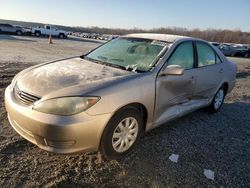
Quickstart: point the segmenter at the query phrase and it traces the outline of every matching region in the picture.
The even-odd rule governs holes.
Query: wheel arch
[[[63,36],[65,37],[65,34],[60,32],[58,36],[62,35]]]
[[[110,133],[114,134],[113,133],[109,131],[110,127],[110,125],[112,130],[115,129],[113,125],[118,126],[116,125],[118,124],[109,124],[110,121],[113,121],[117,114],[118,116],[119,114],[119,112],[125,111],[126,113],[126,109],[131,111],[132,109],[136,114],[137,110],[142,114],[143,126],[139,128],[142,130],[138,132],[139,137],[144,132],[147,119],[147,110],[143,104],[139,103],[129,103],[115,110],[105,127],[102,133],[99,144],[98,149],[107,159],[117,159],[123,157],[123,156],[129,154],[127,153],[131,151],[131,148],[135,146],[136,142],[138,142],[138,136],[136,140],[130,148],[122,153],[122,154],[112,152],[115,150],[110,148],[113,147],[109,144],[113,144],[108,141],[110,137]]]
[[[148,118],[148,111],[146,107],[141,103],[133,102],[135,103],[130,103],[123,106],[117,109],[113,114],[111,118],[116,114],[125,109],[125,108],[132,107],[137,109],[141,113],[143,120],[143,131],[147,130],[146,129],[146,126]]]
[[[229,88],[229,84],[226,82],[225,81],[222,85],[222,87],[226,88],[225,89],[225,92],[226,94]]]

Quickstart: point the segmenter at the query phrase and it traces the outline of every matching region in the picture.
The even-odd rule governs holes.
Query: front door
[[[193,93],[195,88],[196,78],[196,70],[194,67],[194,50],[192,41],[188,41],[180,44],[176,48],[166,63],[168,65],[180,65],[184,70],[183,75],[176,75],[158,76],[156,83],[156,101],[155,106],[154,121],[155,125],[158,125],[181,114],[183,110],[187,109],[189,104],[192,99]]]

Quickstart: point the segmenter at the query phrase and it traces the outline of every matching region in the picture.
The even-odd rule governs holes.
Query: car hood
[[[92,88],[117,79],[136,73],[131,72],[99,64],[78,58],[73,58],[71,59],[63,60],[46,64],[40,65],[42,66],[37,66],[29,70],[24,72],[24,74],[19,76],[17,80],[18,87],[22,90],[40,97],[59,91],[65,90],[69,89],[71,94],[75,87],[79,92],[79,87],[82,91],[91,88]],[[67,95],[67,93],[63,93],[62,95]]]

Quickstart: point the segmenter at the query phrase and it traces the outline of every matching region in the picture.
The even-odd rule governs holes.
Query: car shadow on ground
[[[23,37],[27,37],[25,36],[20,36],[12,35],[0,34],[0,41],[3,40],[10,40],[17,41],[32,42],[38,42],[36,40],[28,39]]]
[[[207,113],[204,109],[197,111],[178,119],[162,125],[161,127],[157,128],[146,134],[141,138],[140,142],[133,152],[127,157],[118,161],[124,171],[136,176],[142,174],[152,180],[159,185],[177,185],[182,186],[187,183],[187,185],[199,185],[224,186],[228,185],[235,186],[240,182],[247,183],[247,175],[241,175],[247,172],[246,164],[250,163],[249,157],[250,153],[249,147],[250,135],[248,123],[250,123],[250,103],[238,102],[233,103],[225,103],[222,109],[218,113],[214,114]],[[204,178],[203,171],[206,168],[215,170],[216,176],[216,181],[212,182]],[[180,157],[179,162],[175,164],[167,158],[172,154],[178,154]]]

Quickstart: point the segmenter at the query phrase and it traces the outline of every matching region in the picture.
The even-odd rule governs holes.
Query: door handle
[[[193,82],[194,82],[194,76],[191,76],[188,80],[188,81]]]
[[[190,77],[186,79],[190,80],[193,80],[194,78],[194,76],[190,76]]]
[[[223,69],[222,67],[219,71],[219,73],[223,73]]]

